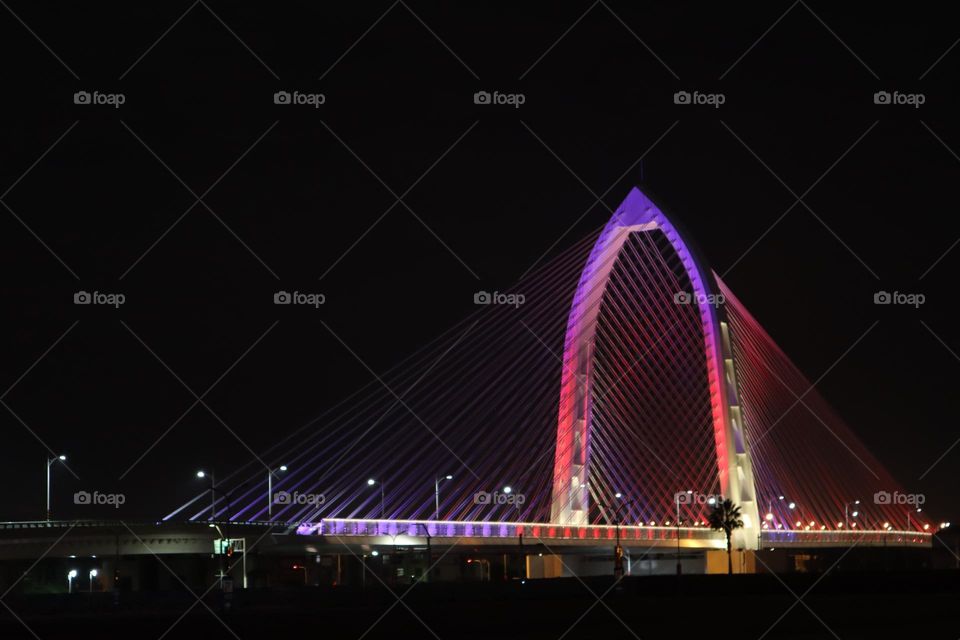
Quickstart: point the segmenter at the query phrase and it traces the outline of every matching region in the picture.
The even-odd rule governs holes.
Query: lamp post
[[[286,465],[281,465],[276,469],[270,469],[268,472],[268,490],[267,494],[268,508],[268,519],[272,519],[272,506],[273,502],[272,481],[273,476],[278,472],[284,472],[288,469]]]
[[[384,484],[382,481],[378,481],[372,478],[367,480],[367,486],[373,486],[379,484],[380,488],[381,496],[381,502],[380,519],[385,519],[385,495]]]
[[[91,569],[89,572],[89,592],[92,593],[93,591],[93,581],[98,575],[98,569]]]
[[[72,593],[73,581],[77,576],[78,572],[74,568],[68,572],[68,593]]]
[[[215,518],[215,478],[212,470],[209,474],[203,470],[199,470],[196,474],[196,478],[203,479],[209,476],[210,480],[211,508],[210,520],[213,521]]]
[[[687,490],[684,492],[678,492],[675,494],[676,510],[676,533],[677,541],[676,564],[676,572],[678,576],[682,574],[682,566],[680,556],[680,519],[680,499],[683,494],[692,495],[693,491],[691,490]]]
[[[519,570],[523,573],[523,577],[526,578],[526,556],[523,547],[523,527],[519,526],[520,532],[518,537],[519,543],[519,555],[520,565]],[[523,494],[517,494],[513,499],[513,506],[517,509],[516,521],[521,523],[521,507]],[[514,488],[510,485],[505,485],[501,490],[502,494],[508,496],[507,501],[509,505],[509,496],[514,493]],[[506,580],[508,576],[507,561],[508,555],[504,552],[504,577]],[[511,559],[511,565],[513,564]]]
[[[441,481],[446,480],[452,480],[453,476],[449,474],[441,477],[435,478],[435,520],[439,520],[439,486]]]
[[[850,511],[849,509],[850,505],[860,505],[860,500],[858,499],[844,504],[845,519],[844,520],[845,526],[848,530],[850,527]],[[858,515],[858,510],[854,510],[852,516],[857,517]]]
[[[623,576],[623,550],[620,543],[621,510],[636,503],[638,499],[634,499],[619,503],[614,510],[614,514],[616,537],[614,564],[614,574],[616,580],[620,580]],[[618,500],[622,499],[622,494],[618,491],[614,496]]]
[[[66,456],[61,454],[61,455],[51,458],[47,458],[46,463],[46,517],[47,521],[51,520],[51,467],[53,463],[58,461],[62,462],[66,461]]]

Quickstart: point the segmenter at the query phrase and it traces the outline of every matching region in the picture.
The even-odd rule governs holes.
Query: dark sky
[[[956,279],[960,256],[955,186],[960,172],[957,84],[960,56],[954,19],[937,3],[902,6],[768,3],[759,8],[681,3],[344,3],[201,3],[47,5],[17,1],[0,11],[5,116],[0,121],[0,236],[6,325],[0,371],[3,391],[0,520],[43,517],[45,447],[67,453],[76,478],[55,468],[55,514],[90,517],[71,503],[75,490],[124,491],[126,519],[154,519],[196,493],[195,469],[213,464],[224,472],[251,459],[240,440],[259,452],[372,377],[320,324],[322,318],[375,370],[382,371],[472,311],[472,292],[507,287],[553,244],[559,252],[601,225],[633,184],[639,184],[682,223],[732,289],[812,381],[823,394],[908,490],[927,493],[929,510],[948,519],[955,511],[958,446],[920,479],[960,436],[955,401],[960,371]],[[329,301],[321,310],[274,306],[277,289],[323,292]],[[76,290],[123,293],[121,309],[72,304]],[[877,290],[926,294],[921,308],[873,305]],[[323,106],[274,105],[273,93],[280,90],[325,94]],[[522,107],[473,104],[480,90],[524,94]],[[723,94],[722,107],[673,104],[675,91]],[[876,91],[924,95],[922,106],[873,104]],[[74,104],[77,91],[124,95],[123,106]],[[166,434],[162,435],[215,382],[211,391]],[[875,321],[873,331],[841,358]],[[121,482],[120,475],[150,449]]]

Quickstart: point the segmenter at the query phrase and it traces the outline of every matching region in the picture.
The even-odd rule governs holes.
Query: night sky
[[[49,451],[67,453],[71,471],[54,468],[54,516],[155,520],[198,492],[197,468],[227,472],[362,385],[372,374],[320,325],[325,321],[375,372],[385,369],[473,311],[473,291],[505,289],[548,250],[555,255],[601,226],[632,185],[640,186],[681,223],[725,281],[811,381],[829,401],[908,491],[926,493],[928,511],[945,520],[956,514],[956,474],[960,453],[956,403],[960,367],[956,280],[960,254],[955,186],[960,175],[957,83],[960,55],[956,23],[941,4],[857,5],[767,3],[760,8],[634,3],[345,3],[156,3],[149,7],[81,3],[53,6],[11,0],[0,9],[4,117],[0,122],[0,249],[5,317],[0,374],[4,407],[0,407],[0,520],[42,519],[44,512],[44,460]],[[76,490],[125,493],[124,508],[94,511],[71,504]],[[324,293],[322,308],[273,305],[275,290]],[[925,294],[921,307],[874,305],[879,290]],[[79,290],[124,294],[122,307],[73,304]],[[524,94],[523,106],[474,104],[477,91]],[[325,95],[321,106],[273,104],[277,91]],[[674,103],[677,91],[724,95],[720,107]],[[124,95],[123,105],[74,104],[79,91]],[[874,104],[877,91],[923,96],[924,104]]]

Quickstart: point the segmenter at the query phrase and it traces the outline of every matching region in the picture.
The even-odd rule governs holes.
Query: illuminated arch
[[[736,542],[738,547],[756,548],[759,521],[752,467],[739,402],[728,327],[722,310],[710,302],[718,289],[714,275],[705,269],[689,245],[656,205],[637,189],[633,188],[602,231],[587,260],[574,296],[566,330],[553,484],[551,522],[573,526],[588,524],[590,503],[589,480],[594,346],[599,311],[616,258],[630,233],[662,232],[680,259],[689,278],[699,310],[703,334],[719,480],[723,495],[741,506],[745,525]]]

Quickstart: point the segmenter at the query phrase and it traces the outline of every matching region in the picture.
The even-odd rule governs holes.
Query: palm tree
[[[731,538],[733,531],[743,527],[744,525],[741,515],[740,507],[736,505],[729,499],[725,499],[715,504],[708,516],[708,522],[712,530],[723,530],[725,534],[728,558],[728,574],[732,574],[732,563]]]

